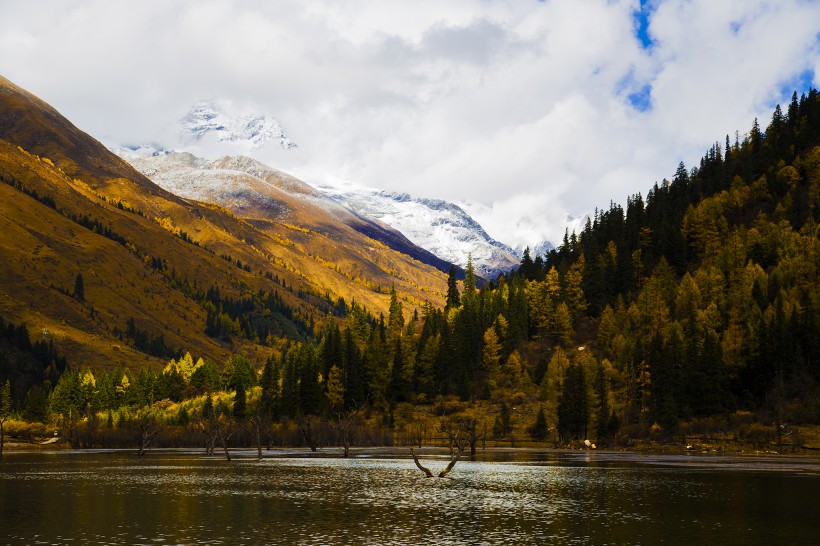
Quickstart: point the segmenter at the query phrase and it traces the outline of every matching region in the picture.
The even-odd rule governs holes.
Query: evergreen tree
[[[204,420],[208,420],[215,416],[215,412],[212,396],[210,391],[205,394],[205,397],[202,409],[202,417]]]
[[[537,441],[545,441],[548,435],[548,427],[545,412],[543,406],[539,408],[534,424],[529,429],[530,436]]]
[[[259,405],[259,414],[266,417],[275,417],[278,413],[279,383],[279,369],[277,361],[272,354],[266,361],[260,380],[261,390]]]
[[[513,430],[509,407],[507,406],[506,402],[502,401],[500,411],[495,420],[493,427],[493,436],[497,439],[501,439],[507,437]]]
[[[84,282],[82,274],[78,273],[75,279],[75,283],[74,288],[73,295],[76,300],[83,303],[85,297],[84,290]]]
[[[233,414],[234,418],[238,420],[244,419],[246,415],[247,409],[246,391],[242,383],[239,383],[236,388],[234,397]]]
[[[595,385],[595,391],[597,399],[597,407],[596,436],[599,443],[603,444],[607,441],[609,434],[609,421],[610,415],[608,382],[603,361],[599,361],[597,365],[597,369]]]
[[[405,360],[401,340],[397,339],[395,343],[395,347],[393,353],[393,361],[391,367],[391,376],[388,391],[388,395],[392,404],[406,402],[409,397],[409,386],[405,377]]]
[[[476,279],[472,257],[472,254],[468,254],[468,262],[466,268],[464,283],[464,288],[462,296],[462,300],[468,299],[472,299],[475,295],[477,287]]]
[[[346,407],[353,407],[357,404],[362,404],[366,398],[365,390],[366,380],[364,365],[360,349],[356,342],[352,330],[346,327],[343,338],[344,366],[344,373],[345,403]]]
[[[394,284],[391,288],[391,297],[390,301],[387,331],[387,339],[391,344],[401,337],[405,322],[403,314],[402,304],[398,299]]]
[[[561,395],[558,404],[558,434],[562,441],[567,442],[571,440],[586,439],[587,431],[589,410],[587,397],[586,384],[583,368],[577,364],[571,364],[565,371]]]
[[[459,291],[457,286],[456,271],[455,266],[451,265],[448,275],[448,280],[447,284],[448,286],[445,309],[446,310],[458,308],[461,304]]]

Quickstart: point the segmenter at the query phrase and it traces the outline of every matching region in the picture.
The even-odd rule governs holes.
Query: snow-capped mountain
[[[143,153],[139,154],[128,148],[112,149],[156,184],[183,198],[218,203],[248,221],[262,225],[272,222],[287,225],[295,225],[324,234],[327,238],[339,242],[350,241],[347,229],[351,229],[415,259],[445,272],[449,270],[451,264],[412,242],[400,232],[376,220],[360,215],[298,179],[245,156],[225,156],[216,160],[203,159],[186,152],[175,152],[164,154]]]
[[[309,207],[319,207],[344,223],[392,247],[445,270],[452,263],[463,268],[471,254],[477,275],[492,278],[515,267],[520,261],[511,248],[491,238],[478,223],[458,206],[441,200],[414,198],[406,195],[348,185],[343,188],[315,187],[248,157],[225,157],[215,160],[202,159],[189,153],[170,152],[155,146],[131,146],[112,149],[154,182],[171,192],[186,198],[220,203],[241,216],[266,216],[278,221],[285,221],[299,225]]]
[[[250,150],[258,149],[270,142],[277,143],[283,149],[292,149],[297,147],[296,143],[290,140],[277,120],[260,114],[247,114],[235,116],[226,112],[226,108],[218,102],[196,102],[179,123],[179,130],[182,136],[190,141],[199,141],[205,138],[214,137],[218,142],[247,143]]]
[[[278,191],[293,192],[337,216],[342,208],[359,220],[342,220],[390,245],[398,245],[412,254],[411,245],[415,245],[429,252],[439,260],[465,268],[470,255],[477,274],[489,280],[518,266],[525,246],[513,248],[491,237],[465,206],[441,200],[418,197],[345,183],[336,185],[308,184],[247,157],[270,142],[287,151],[297,147],[285,134],[279,123],[273,118],[258,114],[242,114],[228,101],[196,102],[178,124],[178,132],[183,142],[181,149],[187,153],[174,152],[159,144],[131,145],[112,149],[156,183],[182,197],[219,203],[241,215],[249,212],[267,214],[286,209],[271,203],[270,189],[259,185],[259,181],[273,182]],[[552,246],[547,240],[530,245],[530,256],[543,256]],[[222,157],[214,162],[198,156]],[[382,226],[376,230],[372,221]],[[281,201],[281,194],[272,199]]]
[[[127,145],[110,148],[113,152],[122,158],[128,160],[150,157],[166,156],[174,152],[165,148],[157,144],[140,144],[138,145]]]
[[[512,248],[491,238],[479,223],[457,205],[443,200],[412,197],[405,193],[397,193],[348,185],[344,187],[318,187],[319,190],[360,215],[376,219],[401,232],[415,244],[452,263],[464,267],[471,255],[477,274],[486,278],[495,278],[499,273],[508,271],[518,265],[519,259]]]

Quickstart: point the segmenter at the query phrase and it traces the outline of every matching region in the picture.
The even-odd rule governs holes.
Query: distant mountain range
[[[246,156],[232,157],[228,156],[215,160],[207,160],[185,152],[172,152],[146,146],[135,149],[119,148],[113,150],[129,162],[144,175],[165,189],[184,198],[217,203],[241,217],[303,225],[319,231],[327,230],[326,221],[313,222],[314,217],[322,219],[329,215],[339,222],[402,253],[445,272],[449,270],[451,263],[412,241],[389,225],[341,204],[324,193],[298,179]]]
[[[454,203],[349,184],[342,185],[308,184],[246,157],[224,157],[215,161],[177,153],[169,147],[154,144],[123,146],[111,149],[135,166],[144,174],[168,190],[188,198],[214,201],[238,212],[252,205],[249,201],[255,201],[258,208],[265,199],[264,193],[248,177],[273,177],[279,180],[290,180],[289,186],[300,198],[338,214],[340,205],[356,218],[356,224],[371,224],[365,228],[372,234],[383,239],[387,233],[396,232],[388,238],[394,239],[396,235],[431,253],[440,263],[416,252],[411,254],[425,262],[447,270],[450,263],[458,266],[460,274],[471,256],[477,273],[488,280],[517,267],[523,254],[523,247],[515,248],[496,240],[462,207]],[[286,135],[280,124],[274,118],[264,115],[232,114],[229,107],[217,101],[195,103],[177,127],[184,143],[196,145],[202,142],[226,143],[221,150],[232,153],[251,153],[272,142],[286,151],[298,147]],[[543,255],[553,246],[547,241],[542,241],[529,250],[532,256]],[[374,232],[373,222],[382,227]],[[397,240],[390,244],[396,249]]]
[[[146,176],[167,190],[186,198],[219,203],[243,217],[250,213],[278,218],[277,202],[283,198],[282,192],[288,193],[290,197],[324,209],[347,224],[367,233],[392,247],[446,271],[452,263],[463,269],[471,255],[477,273],[488,280],[517,266],[521,257],[512,248],[491,238],[480,225],[459,206],[442,200],[415,198],[408,195],[349,185],[342,187],[314,187],[296,178],[244,156],[208,160],[185,153],[172,152],[156,147],[114,148],[116,153],[128,161]],[[431,256],[422,255],[410,245],[398,242],[404,239],[429,252]]]

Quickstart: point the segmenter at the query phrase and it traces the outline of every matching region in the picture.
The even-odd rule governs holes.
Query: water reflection
[[[425,479],[409,459],[268,458],[260,462],[249,458],[230,462],[193,453],[153,453],[142,459],[126,453],[78,453],[70,454],[10,454],[0,466],[0,543],[187,544],[191,543],[348,544],[676,544],[724,542],[750,544],[782,543],[786,539],[807,542],[814,541],[815,497],[820,475],[813,461],[780,462],[721,459],[717,460],[614,455],[540,454],[508,461],[459,462],[450,479]],[[447,461],[429,461],[434,469]]]

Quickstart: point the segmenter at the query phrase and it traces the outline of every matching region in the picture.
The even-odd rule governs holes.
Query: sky
[[[178,122],[196,101],[220,101],[240,112],[257,112],[276,118],[297,149],[285,150],[273,145],[252,152],[256,158],[313,184],[356,184],[461,202],[493,237],[513,246],[561,240],[568,216],[578,217],[647,189],[664,178],[671,178],[681,160],[691,169],[714,142],[748,132],[755,117],[766,127],[774,105],[817,86],[820,72],[820,0],[544,0],[465,0],[396,2],[352,0],[270,1],[145,1],[100,0],[27,2],[0,0],[0,73],[53,105],[76,125],[108,145],[174,142]]]

